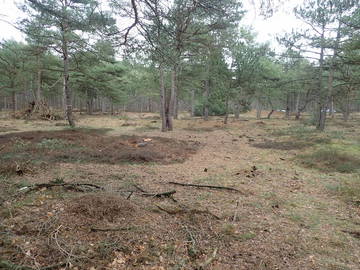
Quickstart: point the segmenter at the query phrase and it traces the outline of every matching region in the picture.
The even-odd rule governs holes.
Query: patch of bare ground
[[[198,149],[199,145],[194,143],[159,137],[117,136],[105,136],[96,130],[86,129],[70,129],[59,131],[42,131],[11,133],[0,136],[0,158],[1,162],[0,169],[0,173],[6,174],[11,173],[16,173],[21,174],[31,172],[37,167],[46,167],[52,164],[60,162],[104,163],[111,164],[115,164],[123,162],[159,162],[164,164],[174,162],[182,162],[186,159]]]
[[[36,183],[47,183],[57,177],[68,183],[92,183],[104,187],[104,191],[81,193],[59,187],[42,189],[6,200],[3,204],[1,235],[5,236],[0,245],[0,257],[17,265],[27,265],[34,269],[64,263],[80,269],[194,269],[358,269],[360,254],[360,243],[357,237],[360,223],[360,209],[355,203],[349,204],[337,196],[338,184],[354,178],[357,174],[326,173],[300,166],[294,159],[298,153],[298,148],[285,149],[252,147],[254,143],[264,143],[266,139],[283,142],[286,135],[290,140],[293,135],[288,132],[297,122],[282,120],[261,120],[266,124],[257,124],[256,120],[244,121],[231,121],[225,128],[217,118],[209,121],[196,120],[176,120],[177,131],[165,134],[153,129],[144,132],[140,138],[161,138],[171,141],[180,141],[202,146],[181,163],[149,163],[67,162],[60,162],[58,167],[50,167],[46,170],[11,178],[18,186],[17,193],[21,182]],[[213,189],[205,186],[220,186],[233,188],[240,191]],[[172,197],[159,197],[154,195],[176,190]],[[187,184],[195,184],[203,187],[171,185],[169,181]],[[274,130],[287,134],[278,138],[272,135]],[[187,130],[193,125],[209,131]],[[96,123],[105,122],[96,117]],[[90,117],[86,125],[92,126]],[[312,147],[307,147],[305,151],[312,151]],[[130,134],[132,126],[125,131]],[[132,131],[145,123],[141,122]]]

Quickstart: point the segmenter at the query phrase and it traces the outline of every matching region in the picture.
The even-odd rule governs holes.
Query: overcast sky
[[[304,0],[287,0],[271,18],[265,19],[257,14],[256,10],[252,7],[252,11],[248,12],[243,21],[244,24],[251,25],[258,34],[258,42],[264,42],[269,41],[272,45],[272,47],[277,47],[275,38],[277,34],[280,34],[285,32],[289,32],[294,28],[298,28],[302,26],[301,22],[295,18],[292,11],[295,6],[301,4]],[[17,8],[15,4],[23,0],[0,0],[0,40],[7,39],[23,40],[24,38],[22,34],[7,22],[14,23],[18,18],[22,16],[21,12]]]

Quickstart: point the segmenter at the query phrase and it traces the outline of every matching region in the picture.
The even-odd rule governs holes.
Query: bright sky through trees
[[[258,34],[258,41],[263,42],[269,41],[273,47],[277,47],[275,36],[284,32],[288,32],[293,28],[298,28],[303,25],[300,21],[296,19],[292,11],[295,6],[301,4],[304,0],[291,0],[284,3],[271,18],[264,19],[254,7],[253,4],[247,3],[245,5],[249,10],[243,21],[243,23],[253,27]],[[0,0],[1,11],[0,12],[0,39],[9,39],[22,40],[23,36],[12,24],[16,22],[16,19],[23,15],[21,11],[15,5],[23,0]]]

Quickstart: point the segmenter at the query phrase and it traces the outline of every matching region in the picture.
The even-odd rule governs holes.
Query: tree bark
[[[204,102],[203,115],[205,121],[209,120],[209,94],[210,90],[209,83],[209,79],[206,79],[204,84],[205,84],[204,98]]]
[[[234,117],[235,119],[239,119],[240,117],[240,102],[237,100],[235,104],[234,113]]]
[[[325,50],[324,45],[325,28],[325,24],[324,22],[322,26],[321,39],[321,46],[319,64],[318,90],[319,94],[318,98],[317,121],[316,129],[322,131],[325,129],[326,115],[326,102],[327,95],[324,96],[323,85],[322,81],[323,79],[323,72],[324,58],[324,54]]]
[[[258,100],[257,102],[257,106],[256,119],[260,119],[261,118],[262,106],[261,102]]]
[[[160,115],[162,122],[162,127],[161,131],[164,132],[168,131],[167,130],[166,117],[166,95],[164,77],[164,72],[162,67],[159,68],[160,82]]]
[[[40,104],[42,97],[42,73],[40,60],[40,56],[38,54],[37,59],[38,68],[37,77],[37,82],[36,99],[36,103]]]
[[[209,119],[209,104],[210,86],[210,64],[209,59],[206,64],[206,75],[207,77],[204,82],[204,95],[203,93],[204,99],[203,116],[205,121],[208,121]],[[208,57],[210,57],[209,55]]]
[[[286,106],[285,117],[286,119],[290,119],[290,103],[289,105],[290,101],[290,95],[288,91],[286,101]]]
[[[343,113],[343,117],[344,121],[348,121],[350,117],[350,103],[351,105],[350,95],[352,88],[353,87],[349,87],[349,90],[346,95],[345,104],[345,108]]]
[[[195,89],[192,89],[191,92],[191,117],[194,117],[195,115]]]
[[[178,67],[175,65],[172,71],[171,79],[172,83],[171,90],[171,96],[170,103],[171,107],[170,109],[172,113],[174,119],[178,119],[178,92],[177,81],[178,71]]]
[[[275,110],[273,109],[268,113],[267,118],[268,119],[272,118],[271,117],[271,116]]]
[[[69,34],[68,26],[66,20],[66,19],[65,17],[62,23],[62,43],[63,65],[63,82],[65,110],[65,114],[70,126],[71,127],[75,127],[75,123],[73,118],[72,109],[71,94],[71,90],[69,86],[69,57],[68,46],[69,40],[68,42]],[[68,0],[64,0],[65,10],[68,5]]]
[[[16,92],[14,91],[12,91],[12,103],[13,115],[15,116],[17,108],[17,103]]]
[[[341,35],[341,23],[340,21],[337,29],[337,33],[336,40],[333,52],[333,55],[330,61],[330,68],[328,80],[328,85],[327,102],[330,103],[330,111],[329,115],[333,118],[334,114],[333,113],[333,89],[334,73],[335,65],[334,67],[334,62],[337,55],[338,49],[339,44]]]
[[[228,123],[229,109],[229,97],[226,97],[225,106],[225,113],[224,124],[227,124]]]

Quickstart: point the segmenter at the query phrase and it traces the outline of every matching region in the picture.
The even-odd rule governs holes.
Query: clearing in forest
[[[347,123],[330,119],[328,131],[320,133],[298,121],[278,119],[258,121],[249,116],[247,121],[232,121],[227,125],[222,125],[222,119],[213,118],[209,122],[198,119],[184,119],[175,121],[176,131],[162,134],[158,129],[159,122],[150,117],[129,116],[126,121],[116,117],[105,116],[79,117],[79,129],[71,129],[45,121],[0,120],[0,127],[0,255],[0,268],[13,269],[93,269],[357,269],[360,264],[360,196],[359,121],[355,119]]]

